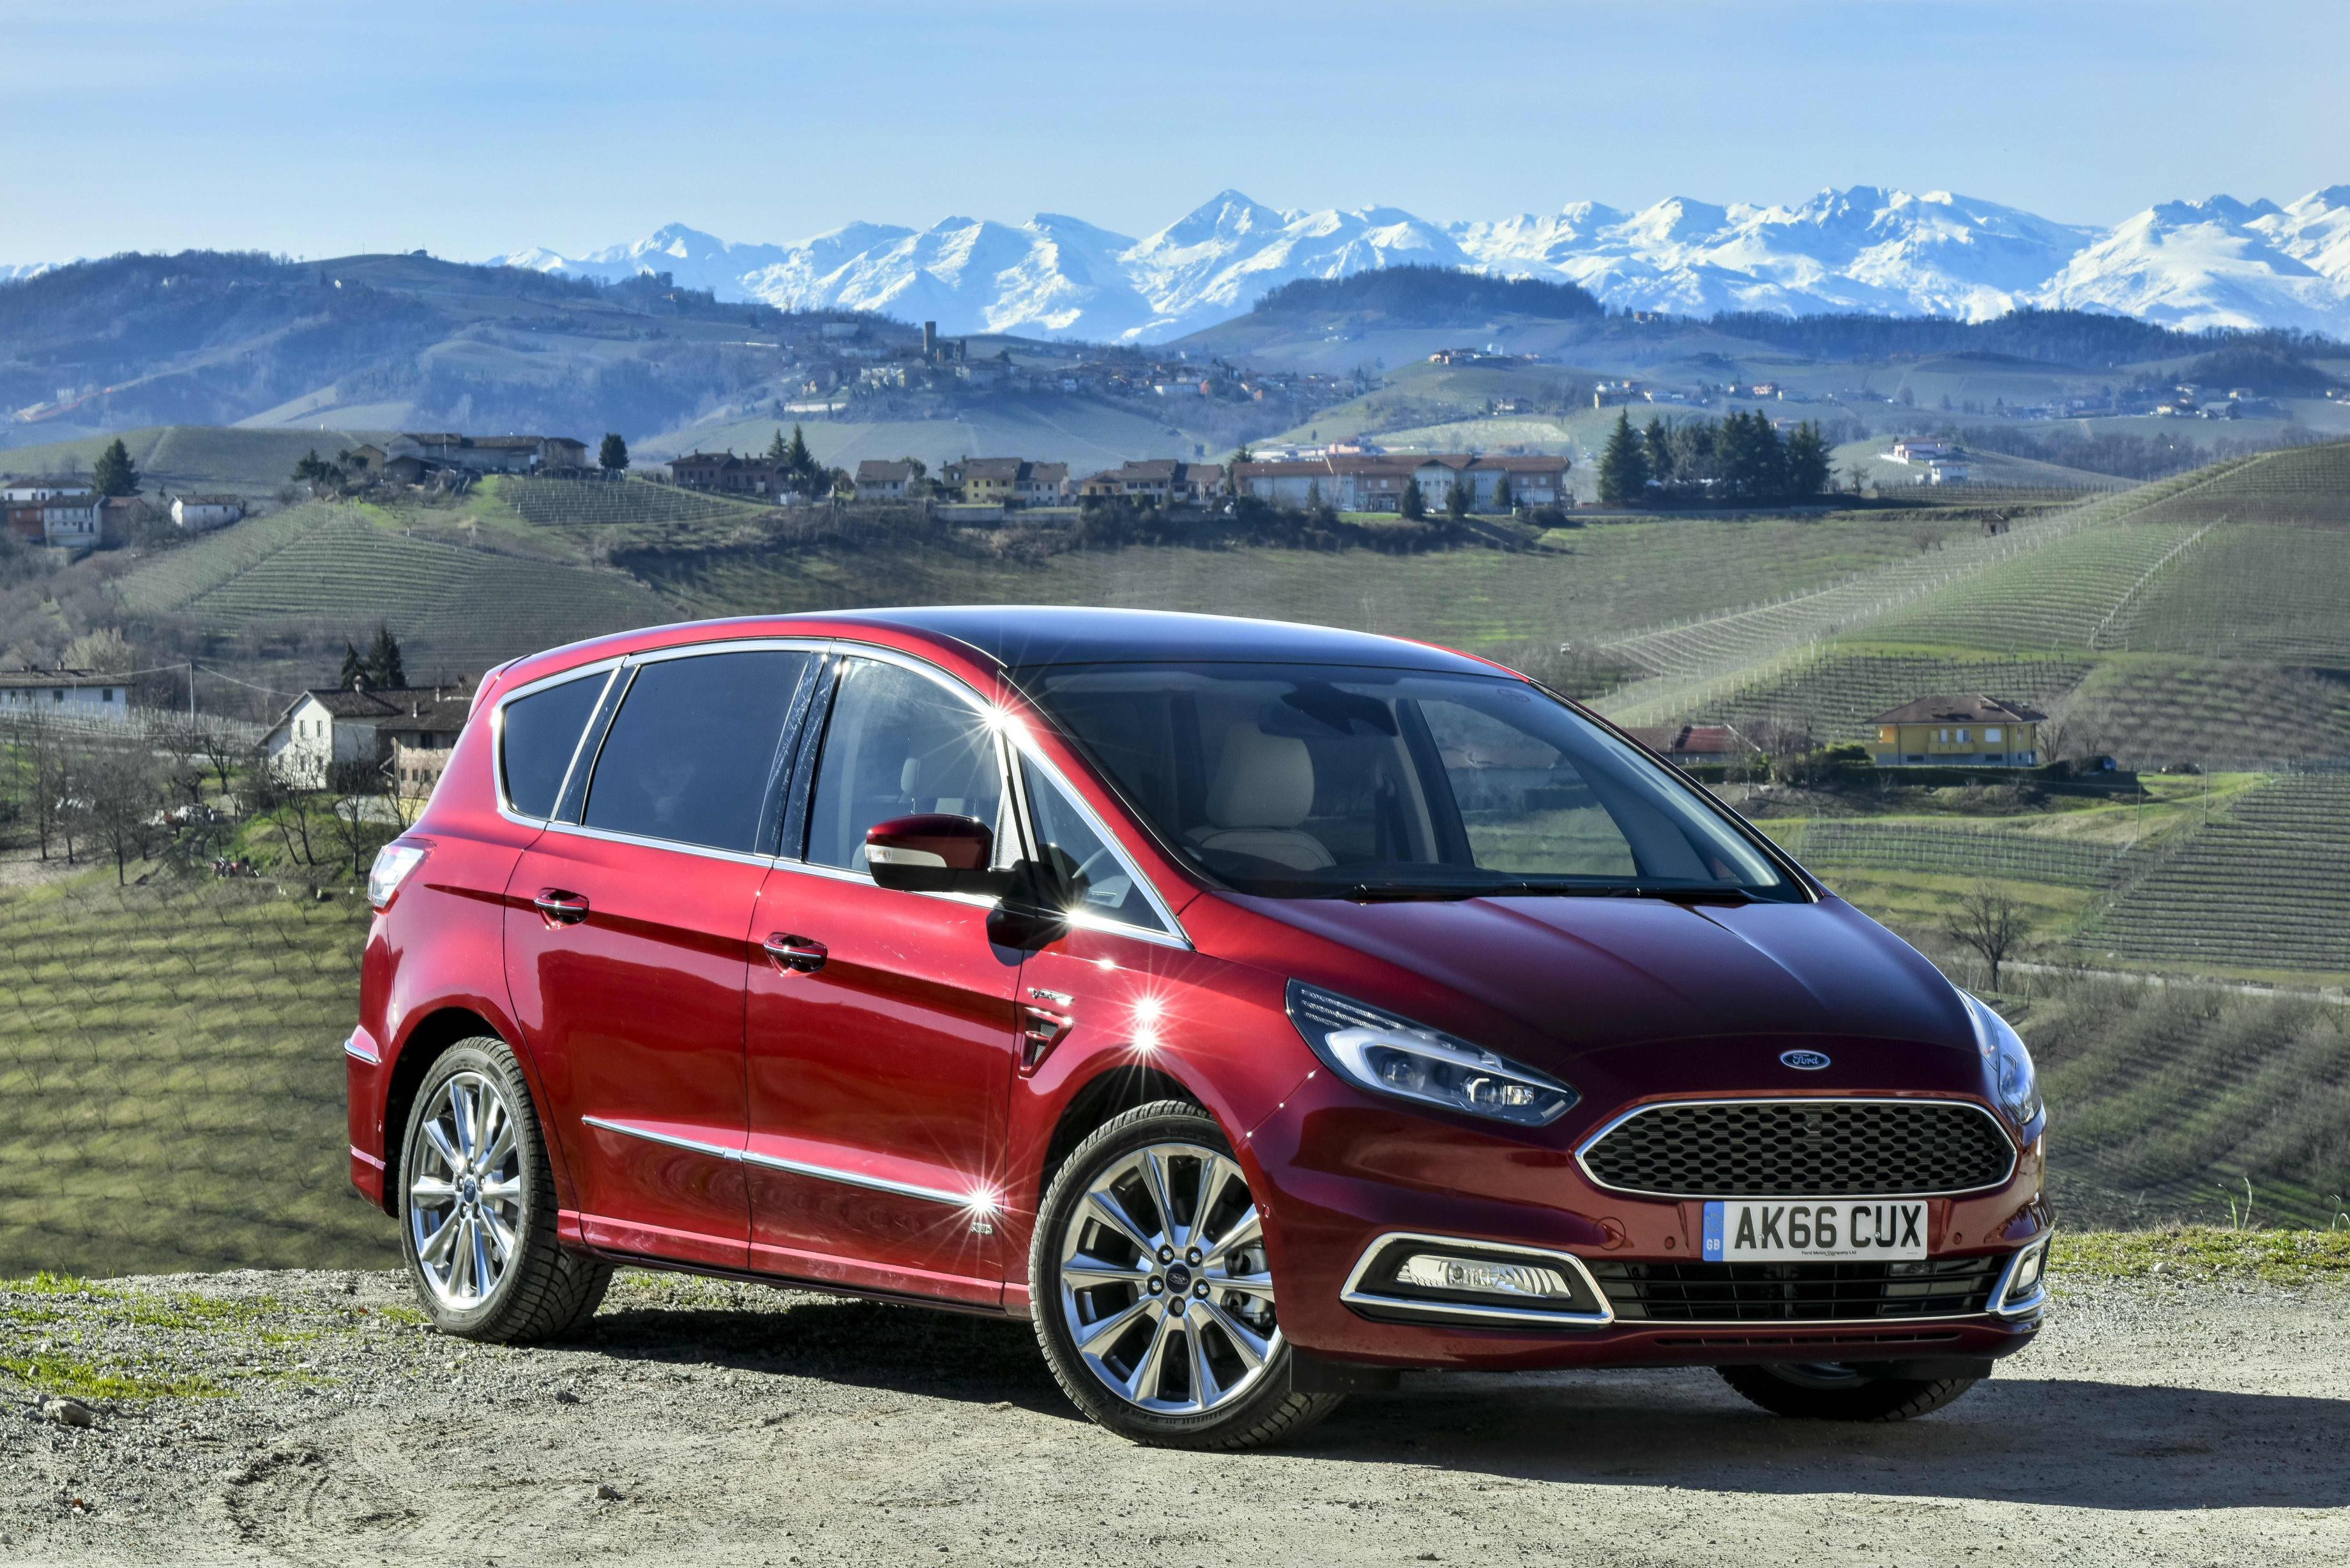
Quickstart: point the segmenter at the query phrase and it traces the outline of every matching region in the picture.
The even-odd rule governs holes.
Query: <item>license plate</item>
[[[1926,1259],[1927,1204],[1922,1201],[1825,1200],[1804,1202],[1716,1200],[1705,1203],[1702,1255],[1707,1262],[1756,1262],[1875,1260],[1902,1261]]]

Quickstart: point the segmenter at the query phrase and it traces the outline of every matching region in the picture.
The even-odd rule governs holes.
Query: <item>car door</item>
[[[741,1165],[745,1126],[743,1001],[753,921],[780,805],[779,747],[816,656],[806,649],[733,645],[631,659],[616,677],[608,725],[590,732],[548,827],[518,863],[506,899],[506,964],[516,1015],[539,1062],[556,1132],[567,1151],[583,1240],[616,1251],[738,1268],[746,1264],[750,1210]]]
[[[978,696],[929,668],[874,654],[841,657],[821,726],[801,748],[785,847],[760,896],[763,959],[751,969],[746,1018],[750,1126],[745,1161],[751,1193],[753,1266],[763,1271],[876,1290],[989,1304],[1001,1299],[1002,1262],[994,1245],[995,1205],[1002,1189],[1006,1096],[1014,1069],[1020,951],[991,940],[988,900],[881,889],[864,868],[864,834],[874,823],[917,812],[946,812],[1007,826],[1002,744]],[[1017,845],[999,833],[998,860],[1017,855]]]

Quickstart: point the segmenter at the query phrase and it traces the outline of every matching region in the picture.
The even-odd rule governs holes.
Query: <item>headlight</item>
[[[2027,1126],[2041,1115],[2043,1108],[2037,1083],[2036,1071],[2029,1051],[2015,1032],[1993,1009],[1961,991],[1972,1019],[1979,1045],[1986,1060],[1994,1063],[2000,1101],[2019,1127]]]
[[[1579,1097],[1572,1088],[1468,1043],[1326,991],[1292,980],[1287,988],[1287,1010],[1294,1023],[1318,1058],[1340,1076],[1365,1090],[1523,1126],[1544,1126],[1559,1118]]]
[[[383,847],[374,860],[369,877],[368,895],[371,907],[380,911],[387,907],[409,875],[421,864],[427,853],[427,846],[416,843],[396,842]]]

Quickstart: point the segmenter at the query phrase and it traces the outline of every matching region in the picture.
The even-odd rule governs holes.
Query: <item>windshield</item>
[[[1062,667],[1025,672],[1022,683],[1172,842],[1214,877],[1242,891],[1273,896],[1460,897],[1501,893],[1742,897],[1800,900],[1804,895],[1747,836],[1673,774],[1532,686],[1505,677],[1282,665],[1201,664]]]

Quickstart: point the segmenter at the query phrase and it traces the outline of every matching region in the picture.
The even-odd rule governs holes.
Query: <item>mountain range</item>
[[[1495,221],[1435,223],[1394,207],[1284,211],[1228,189],[1161,230],[1138,239],[1062,214],[1040,213],[1019,224],[955,215],[921,229],[859,222],[795,244],[731,243],[676,223],[636,242],[573,256],[537,247],[491,259],[494,264],[609,281],[654,271],[726,300],[760,300],[785,308],[856,308],[937,322],[948,332],[997,332],[1141,343],[1169,340],[1244,313],[1269,289],[1299,277],[1336,277],[1402,262],[1574,282],[1613,306],[1703,316],[1723,311],[1921,313],[1978,321],[2023,306],[2108,311],[2178,327],[2283,327],[2350,337],[2350,184],[2280,203],[2223,197],[2158,204],[2109,229],[2062,223],[2012,207],[1951,194],[1864,186],[1825,191],[1799,205],[1713,204],[1677,196],[1632,213],[1588,202]]]

